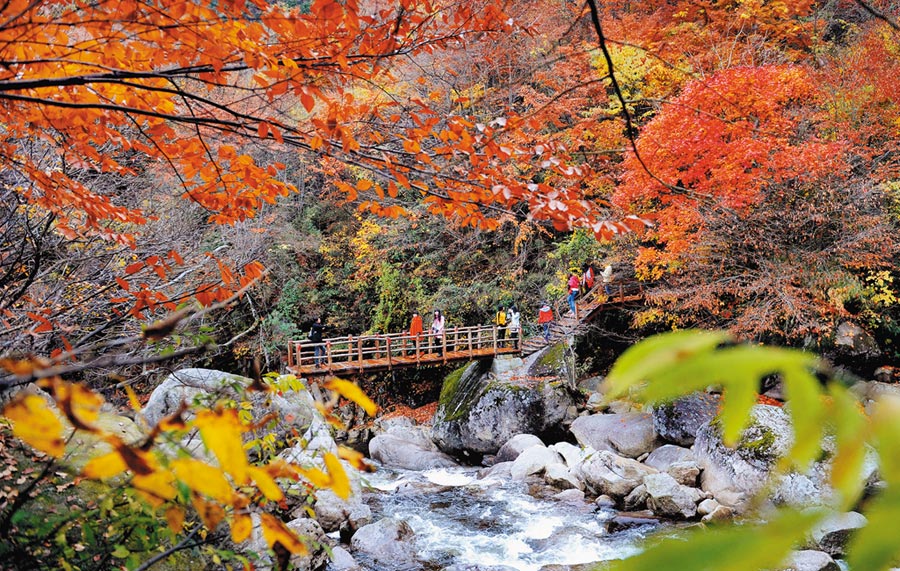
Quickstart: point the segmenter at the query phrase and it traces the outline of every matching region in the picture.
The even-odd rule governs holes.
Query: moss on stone
[[[466,364],[453,371],[444,379],[439,398],[439,404],[446,407],[450,402],[456,392],[457,386],[464,373],[471,363],[466,363]]]
[[[776,438],[774,433],[770,429],[758,424],[754,424],[751,428],[755,429],[754,431],[758,433],[753,439],[743,438],[738,445],[739,450],[747,452],[760,459],[769,458],[775,454],[775,448]]]
[[[558,342],[548,348],[546,352],[538,359],[536,364],[539,366],[552,367],[557,367],[564,363],[566,344],[563,342]]]
[[[471,407],[484,393],[486,387],[480,381],[487,369],[483,361],[473,361],[452,372],[445,378],[439,399],[439,410],[445,421],[457,420],[466,417]]]

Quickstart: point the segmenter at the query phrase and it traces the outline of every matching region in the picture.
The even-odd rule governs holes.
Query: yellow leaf
[[[233,491],[232,487],[227,481],[222,471],[212,466],[191,458],[172,460],[171,467],[177,478],[194,491],[222,502],[230,501]]]
[[[330,487],[340,498],[347,499],[350,495],[351,491],[349,479],[339,459],[333,453],[325,453],[324,460],[326,468],[330,477]]]
[[[215,529],[225,516],[224,509],[220,505],[213,502],[208,502],[196,494],[192,494],[192,502],[198,514],[206,527],[211,531]]]
[[[263,469],[253,467],[249,468],[250,475],[260,491],[268,499],[274,501],[279,501],[284,498],[283,492],[269,473]]]
[[[325,488],[329,486],[331,482],[331,480],[327,474],[316,468],[307,468],[297,467],[298,472],[314,486],[320,488]]]
[[[184,510],[177,506],[171,506],[166,509],[165,515],[168,526],[172,532],[177,534],[182,531],[185,517]]]
[[[247,484],[248,480],[248,463],[244,449],[241,435],[247,429],[240,421],[237,411],[233,409],[215,411],[200,411],[195,421],[195,425],[200,431],[203,440],[208,449],[216,455],[223,470],[230,474],[239,485]]]
[[[44,399],[36,395],[26,395],[22,398],[17,398],[8,404],[3,410],[3,415],[13,422],[13,434],[36,449],[58,458],[62,456],[65,450],[65,444],[62,437],[63,427],[59,418]]]
[[[363,471],[370,472],[374,471],[374,467],[370,464],[366,462],[363,454],[351,448],[344,446],[339,446],[338,451],[338,456],[349,463],[358,470]]]
[[[370,416],[374,416],[378,409],[377,405],[354,383],[337,378],[333,378],[325,384],[326,388],[336,392],[342,396],[362,407]]]
[[[302,543],[293,531],[289,528],[280,520],[268,513],[260,513],[261,523],[264,538],[269,546],[273,548],[276,544],[280,544],[289,552],[293,554],[305,554],[307,550],[306,546]]]
[[[240,543],[246,540],[250,535],[252,531],[252,518],[247,514],[235,514],[232,519],[231,526],[231,538],[234,543]]]
[[[54,395],[60,408],[75,428],[95,432],[97,431],[93,425],[99,417],[100,408],[103,403],[103,398],[83,385],[69,383],[62,381],[55,381],[53,385]]]
[[[84,467],[82,471],[82,475],[87,478],[96,479],[106,479],[117,475],[124,471],[127,467],[126,462],[116,450],[98,457],[92,458]]]
[[[131,407],[134,411],[139,412],[142,408],[139,400],[135,392],[131,387],[126,385],[125,390]]]
[[[164,501],[174,499],[176,495],[176,490],[174,486],[174,478],[172,474],[166,471],[158,470],[148,474],[137,474],[132,478],[131,485],[141,493],[148,500],[151,505],[158,506]]]

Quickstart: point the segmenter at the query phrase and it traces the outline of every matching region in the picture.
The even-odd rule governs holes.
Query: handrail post
[[[468,342],[469,356],[472,357],[474,356],[473,345],[473,335],[476,331],[472,329],[470,329],[468,333]]]
[[[292,352],[292,348],[294,345],[294,341],[289,341],[288,344],[287,358],[288,366],[289,368],[293,366]]]
[[[386,337],[386,350],[387,354],[388,366],[389,370],[392,369],[391,343],[391,341],[390,337]]]
[[[331,346],[331,342],[326,340],[325,345],[326,353],[328,368],[331,369],[333,364]]]
[[[493,352],[495,356],[497,354],[498,340],[498,328],[495,324],[492,328],[492,334]]]
[[[363,359],[362,351],[363,345],[363,340],[362,336],[358,336],[356,341],[357,345],[357,360],[361,363]]]
[[[448,336],[445,331],[445,334],[441,336],[442,346],[442,359],[444,364],[446,364],[447,360],[447,338]]]
[[[421,334],[417,334],[415,340],[415,349],[416,361],[417,367],[420,363],[421,357]]]

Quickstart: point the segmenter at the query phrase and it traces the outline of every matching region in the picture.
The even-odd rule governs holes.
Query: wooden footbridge
[[[482,325],[463,327],[447,327],[444,335],[439,337],[427,332],[413,337],[405,333],[399,333],[331,338],[315,343],[304,340],[290,341],[288,345],[288,369],[298,376],[307,377],[356,374],[430,365],[439,365],[507,354],[512,355],[527,356],[568,336],[581,333],[589,326],[589,322],[602,310],[642,300],[644,295],[642,284],[635,282],[615,284],[608,295],[601,283],[577,300],[577,316],[572,314],[564,297],[556,302],[549,344],[537,328],[535,334],[522,339],[508,337],[506,328],[495,325]],[[532,329],[524,327],[520,332]]]

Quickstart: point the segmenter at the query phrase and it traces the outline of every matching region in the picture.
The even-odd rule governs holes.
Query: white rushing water
[[[605,521],[613,516],[613,512],[597,510],[590,502],[572,503],[531,497],[525,484],[492,478],[478,479],[476,468],[455,468],[416,472],[380,470],[370,477],[367,497],[375,518],[389,517],[406,522],[415,531],[417,555],[424,569],[440,569],[453,565],[468,565],[477,568],[505,566],[521,571],[537,571],[543,566],[552,564],[573,565],[625,557],[635,553],[640,530],[610,535],[605,530]],[[389,567],[375,567],[370,564],[365,568],[375,571],[389,571]]]

